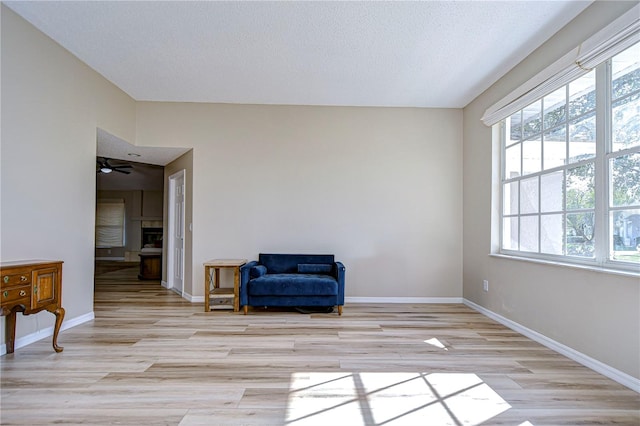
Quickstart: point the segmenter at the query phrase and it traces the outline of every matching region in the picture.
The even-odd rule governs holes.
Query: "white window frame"
[[[610,218],[611,213],[615,211],[628,210],[640,210],[640,201],[633,205],[619,206],[613,206],[613,194],[610,192],[613,187],[613,176],[610,169],[610,161],[615,158],[625,156],[631,154],[636,154],[640,155],[640,144],[630,148],[620,149],[614,152],[613,139],[613,109],[614,103],[624,99],[636,96],[640,96],[640,90],[627,94],[614,100],[611,85],[613,71],[611,61],[607,61],[603,66],[602,73],[602,77],[605,82],[605,86],[606,91],[603,95],[607,110],[604,117],[606,120],[603,124],[603,128],[606,133],[607,139],[607,143],[605,146],[605,151],[602,155],[602,169],[603,173],[601,193],[604,195],[602,202],[605,213],[603,220],[606,222],[602,228],[606,230],[607,234],[605,235],[607,246],[603,249],[607,250],[607,265],[615,265],[621,268],[626,268],[640,272],[640,265],[635,263],[627,262],[620,260],[609,259],[615,253],[614,232]]]
[[[599,270],[640,276],[640,269],[636,263],[608,262],[610,245],[609,236],[612,232],[609,216],[610,191],[607,185],[610,158],[636,151],[632,149],[612,153],[609,145],[605,146],[602,142],[596,144],[595,206],[596,216],[595,242],[597,253],[597,260],[582,259],[564,255],[549,256],[515,251],[501,250],[503,239],[503,189],[502,182],[505,130],[501,124],[504,119],[576,79],[640,41],[640,4],[636,4],[625,13],[569,51],[487,109],[481,120],[486,126],[493,126],[495,170],[493,171],[495,200],[493,220],[491,253],[495,255],[512,254],[523,260],[547,262],[578,267],[594,267]],[[599,120],[596,124],[597,140],[601,140],[611,134],[610,116],[606,115],[606,105],[612,106],[602,102],[602,96],[607,94],[598,94],[598,104],[595,110]],[[606,78],[606,71],[599,71],[596,82]],[[604,87],[601,82],[596,86]],[[563,232],[566,226],[563,222]],[[546,173],[550,170],[541,170]]]
[[[611,63],[609,59],[596,67],[595,77],[596,85],[595,91],[596,99],[596,153],[594,158],[547,169],[525,175],[523,168],[524,151],[520,148],[521,174],[514,178],[504,176],[506,165],[507,134],[510,130],[506,124],[507,119],[500,120],[500,147],[499,224],[499,254],[524,258],[545,260],[636,273],[640,272],[640,265],[634,262],[627,262],[613,259],[613,230],[610,219],[610,212],[618,210],[638,209],[640,206],[612,207],[610,189],[614,183],[609,169],[610,159],[634,153],[640,153],[640,145],[613,152],[612,122],[611,122],[613,107],[611,91]],[[580,210],[567,210],[565,190],[566,186],[567,170],[586,164],[594,162],[595,170],[594,182],[595,202],[593,209],[585,209],[594,212],[594,258],[569,255],[566,252],[566,215]],[[541,247],[542,239],[542,231],[541,219],[544,215],[540,206],[541,198],[541,177],[562,170],[564,175],[562,209],[563,223],[563,241],[564,255],[542,253]],[[505,215],[504,208],[505,199],[504,188],[510,182],[517,182],[538,177],[538,212],[531,215],[522,212],[519,205],[517,212]],[[537,252],[521,250],[522,217],[533,216],[538,218]],[[504,218],[515,217],[518,221],[518,249],[503,248],[504,238]],[[569,118],[567,113],[565,126],[577,117]],[[536,103],[548,93],[543,93],[539,99],[533,99],[531,103]],[[530,104],[526,104],[512,114],[520,111]],[[518,203],[520,204],[521,194],[519,188],[518,195]],[[521,139],[519,143],[522,148],[525,139]],[[541,135],[545,134],[545,129],[541,127]],[[567,143],[571,142],[567,133]]]

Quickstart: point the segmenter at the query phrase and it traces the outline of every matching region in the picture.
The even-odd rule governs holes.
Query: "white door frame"
[[[176,220],[175,204],[176,196],[176,181],[181,178],[186,189],[186,174],[184,169],[169,176],[168,179],[169,188],[168,195],[168,215],[167,238],[167,288],[171,289],[182,296],[184,291],[184,255],[185,243],[184,239],[185,233],[185,228],[184,207],[187,199],[183,200],[182,225],[181,235],[183,236],[182,245],[182,255],[181,264],[179,268],[181,273],[181,283],[177,285],[174,279],[175,275],[175,264],[176,266],[175,252],[176,246],[173,232]],[[183,198],[186,191],[183,188]]]

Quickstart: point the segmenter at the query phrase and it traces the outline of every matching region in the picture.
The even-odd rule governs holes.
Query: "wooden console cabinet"
[[[61,305],[62,261],[30,260],[26,261],[4,262],[0,263],[0,315],[7,316],[5,324],[5,337],[7,353],[14,353],[16,316],[17,312],[22,312],[24,316],[46,310],[56,315],[53,337],[53,347],[56,352],[61,352],[64,348],[57,345],[58,334],[66,312]]]
[[[140,260],[140,267],[139,272],[138,279],[143,280],[161,280],[162,276],[162,254],[161,253],[157,254],[139,254]]]

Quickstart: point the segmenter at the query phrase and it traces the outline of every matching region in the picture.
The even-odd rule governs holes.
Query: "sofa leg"
[[[342,314],[343,309],[343,305],[338,305],[338,313],[340,317]]]
[[[247,315],[248,311],[248,305],[244,305],[243,308],[244,315]]]

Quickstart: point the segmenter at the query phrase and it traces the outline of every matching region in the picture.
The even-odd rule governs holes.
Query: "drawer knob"
[[[27,294],[25,290],[21,290],[19,293],[20,296],[25,296]]]
[[[5,282],[3,283],[8,283],[9,281],[9,276],[4,276],[3,281]]]
[[[20,279],[21,282],[23,282],[27,281],[27,277],[25,276],[21,276]]]
[[[3,297],[6,298],[8,297],[8,291],[4,291],[3,293]]]

